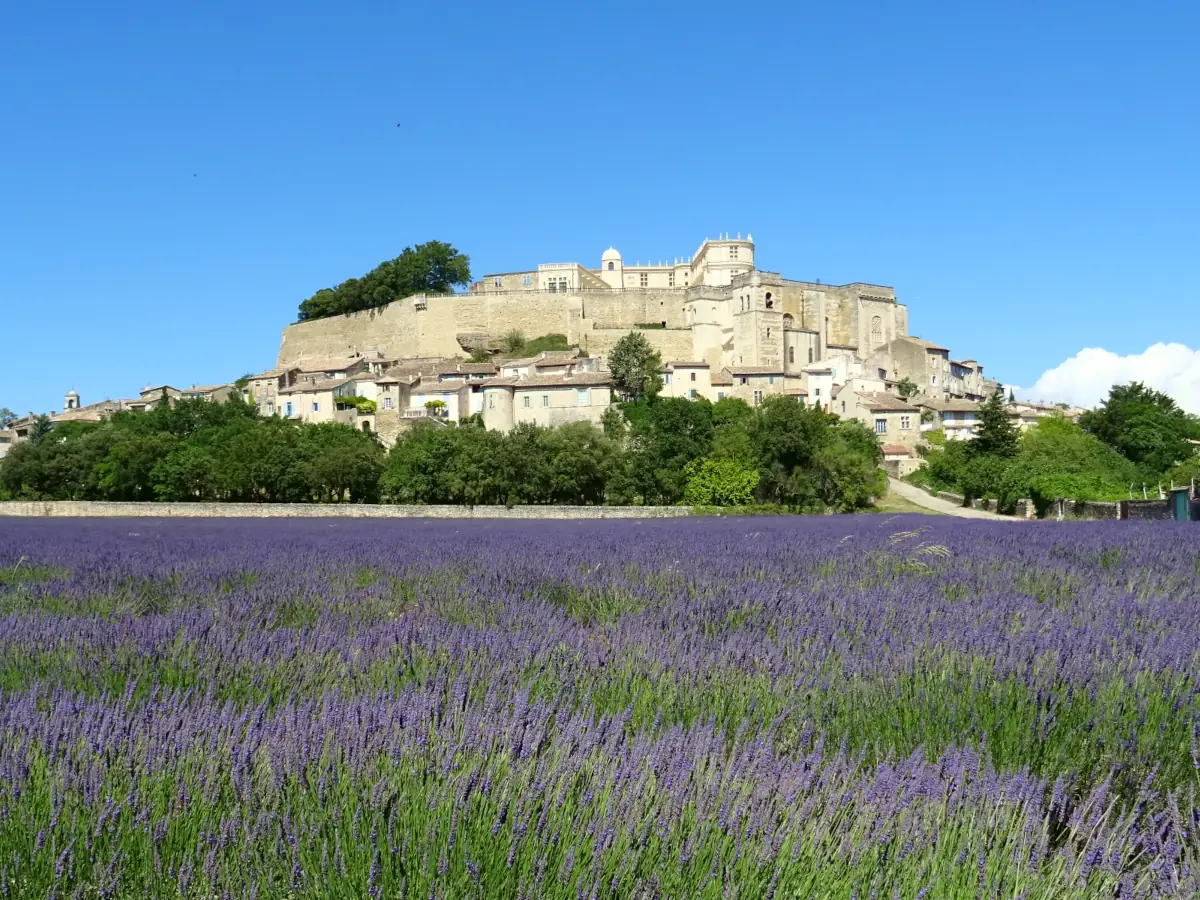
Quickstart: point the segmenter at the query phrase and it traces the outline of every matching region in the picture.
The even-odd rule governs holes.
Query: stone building
[[[628,264],[613,247],[602,253],[598,269],[575,263],[545,263],[529,269],[485,276],[462,295],[416,295],[378,309],[295,324],[285,329],[277,365],[281,370],[313,359],[378,352],[387,358],[430,356],[453,357],[472,350],[496,347],[507,333],[516,329],[529,337],[559,333],[601,363],[621,336],[637,328],[665,360],[690,360],[707,363],[714,372],[733,366],[770,368],[803,381],[802,367],[842,351],[864,358],[897,337],[907,335],[907,311],[890,287],[859,283],[837,286],[791,279],[758,268],[752,236],[722,236],[702,242],[695,254],[666,261]]]

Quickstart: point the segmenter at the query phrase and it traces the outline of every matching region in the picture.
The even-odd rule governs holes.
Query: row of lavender
[[[0,895],[247,897],[1183,897],[1200,892],[1197,798],[1200,546],[1193,529],[1168,523],[1019,526],[864,516],[860,518],[519,523],[17,521],[0,524]]]

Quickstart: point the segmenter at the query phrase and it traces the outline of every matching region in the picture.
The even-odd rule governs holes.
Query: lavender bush
[[[1200,764],[1200,532],[1182,523],[1000,524],[905,517],[589,522],[8,521],[0,523],[0,895],[17,897],[628,898],[1194,898],[1200,891],[1198,775]]]

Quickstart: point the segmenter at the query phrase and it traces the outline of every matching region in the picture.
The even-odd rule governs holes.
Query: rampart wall
[[[411,297],[377,309],[294,324],[285,327],[277,364],[283,366],[309,359],[335,357],[376,350],[391,358],[460,355],[463,351],[456,338],[460,334],[486,334],[497,340],[516,329],[529,338],[555,333],[565,334],[571,342],[586,345],[589,353],[602,356],[620,336],[638,324],[666,324],[667,329],[684,329],[684,290],[582,292],[571,294],[531,291],[496,294],[473,294],[424,297],[422,303]],[[691,355],[691,331],[681,331],[673,337],[653,337],[655,332],[647,330],[647,336],[671,356],[686,343],[685,358]],[[612,340],[599,331],[620,329]]]

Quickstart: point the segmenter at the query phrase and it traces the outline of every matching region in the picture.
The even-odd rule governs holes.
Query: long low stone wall
[[[690,516],[691,507],[522,506],[509,507],[495,506],[402,505],[189,503],[132,503],[76,501],[12,501],[0,503],[0,517],[200,517],[294,518],[309,517],[392,518],[536,519],[636,519]]]

